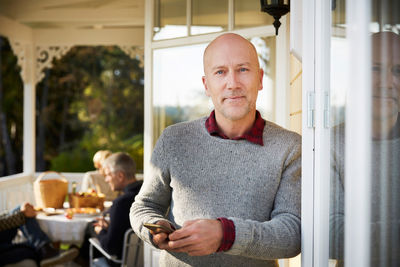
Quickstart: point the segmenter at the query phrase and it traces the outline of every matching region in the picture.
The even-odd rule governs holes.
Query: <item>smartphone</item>
[[[150,230],[151,230],[155,233],[165,233],[169,234],[173,232],[174,230],[170,227],[163,225],[156,224],[150,223],[145,223],[142,225]]]

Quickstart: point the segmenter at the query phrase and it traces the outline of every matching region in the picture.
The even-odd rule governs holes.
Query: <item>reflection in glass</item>
[[[367,117],[372,119],[371,140],[371,169],[371,184],[370,253],[369,257],[370,266],[389,267],[400,266],[400,110],[400,38],[399,34],[400,11],[398,1],[372,1],[373,6],[370,26],[371,34],[371,75],[365,79],[370,79],[372,91],[371,98],[372,107],[371,112]],[[340,72],[345,70],[336,68],[335,65],[338,60],[347,58],[346,49],[340,48],[340,29],[345,23],[340,19],[336,18],[337,24],[332,25],[333,36],[331,40],[332,55],[331,60],[331,73],[332,119],[334,126],[331,135],[331,147],[332,157],[330,219],[330,258],[336,260],[339,266],[343,266],[344,236],[344,200],[345,183],[344,170],[344,150],[345,146],[344,137],[344,117],[345,105],[341,97],[349,88],[340,88],[335,85],[335,80],[340,80]],[[349,62],[344,61],[340,66],[348,66]],[[332,18],[341,13],[337,10]],[[340,7],[340,2],[336,2],[336,8]],[[344,57],[340,56],[344,52]]]
[[[371,172],[372,176],[371,193],[371,221],[370,266],[400,266],[400,115],[400,38],[399,34],[400,14],[400,1],[371,1],[371,31],[374,32],[371,37],[372,60],[371,64],[372,82],[372,127]]]
[[[154,29],[154,35],[153,40],[159,40],[187,36],[186,7],[186,0],[155,0]]]
[[[400,144],[400,36],[392,32],[380,32],[373,34],[371,38],[372,58],[372,135],[373,139],[372,144],[372,161],[371,224],[371,266],[400,266]]]
[[[219,32],[227,29],[228,19],[228,0],[221,0],[217,1],[211,0],[192,0],[192,16],[191,35],[201,34],[215,32]]]
[[[344,168],[345,156],[345,130],[346,92],[350,89],[348,88],[349,80],[349,65],[348,43],[345,30],[345,0],[334,1],[332,16],[331,33],[330,78],[330,111],[331,138],[330,142],[331,148],[330,196],[330,210],[329,227],[330,231],[329,246],[329,254],[330,264],[338,267],[344,265],[344,222],[345,218],[344,209],[345,204],[344,193],[344,188],[345,172]]]
[[[234,2],[234,8],[235,24],[234,28],[237,29],[249,27],[259,26],[272,25],[273,21],[273,17],[261,11],[260,1],[237,0],[236,0]]]
[[[212,102],[205,94],[201,78],[203,74],[203,53],[207,44],[200,44],[198,45],[160,49],[154,50],[153,79],[153,139],[155,143],[162,132],[166,127],[175,123],[191,120],[204,116],[208,116],[213,108]],[[275,37],[255,37],[250,40],[255,46],[259,55],[260,66],[264,69],[264,88],[259,92],[259,96],[256,104],[264,119],[274,121],[274,92],[273,87],[275,79]]]

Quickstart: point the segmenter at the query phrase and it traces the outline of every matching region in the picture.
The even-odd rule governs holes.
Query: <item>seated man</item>
[[[109,216],[110,220],[108,221],[103,218],[99,218],[88,226],[87,235],[80,251],[81,252],[79,262],[84,265],[83,261],[87,263],[89,250],[89,244],[88,239],[91,237],[98,237],[102,247],[110,254],[121,258],[122,252],[122,245],[125,231],[130,228],[129,211],[132,204],[142,185],[142,182],[135,179],[136,165],[133,159],[126,153],[119,152],[112,155],[105,160],[103,165],[105,174],[105,180],[109,185],[113,191],[123,191],[123,194],[114,200],[112,205],[109,210]]]
[[[78,250],[73,248],[61,253],[53,247],[49,238],[41,229],[35,218],[36,213],[32,205],[25,201],[23,204],[15,209],[10,213],[5,213],[0,215],[0,266],[16,263],[28,259],[32,259],[42,266],[51,266],[72,260],[78,255]],[[22,231],[27,240],[26,242],[15,244],[11,242],[16,236],[18,228]]]
[[[105,180],[104,174],[102,166],[104,161],[113,153],[108,150],[99,150],[94,154],[93,159],[94,166],[97,170],[86,172],[83,178],[81,187],[81,191],[84,192],[88,191],[89,187],[95,189],[97,193],[101,193],[105,195],[106,200],[112,201],[119,195],[119,191],[112,191],[110,187]]]

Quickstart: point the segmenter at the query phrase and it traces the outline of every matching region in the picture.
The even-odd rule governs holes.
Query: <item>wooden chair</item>
[[[143,265],[143,243],[135,234],[132,229],[128,229],[124,235],[123,245],[122,258],[120,259],[115,256],[108,253],[102,248],[100,243],[97,238],[89,238],[90,246],[90,267],[108,267],[109,265],[107,259],[123,267],[129,266],[142,267]],[[93,248],[96,248],[104,257],[97,258],[93,258]]]

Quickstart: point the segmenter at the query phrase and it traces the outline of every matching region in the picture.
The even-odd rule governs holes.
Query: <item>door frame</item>
[[[302,114],[302,266],[315,266],[321,267],[328,266],[329,248],[329,207],[330,173],[330,158],[329,154],[330,148],[329,115],[329,95],[330,81],[329,77],[330,63],[330,32],[331,14],[330,1],[309,0],[303,2],[303,13],[302,62],[303,66],[302,95],[303,99]]]

